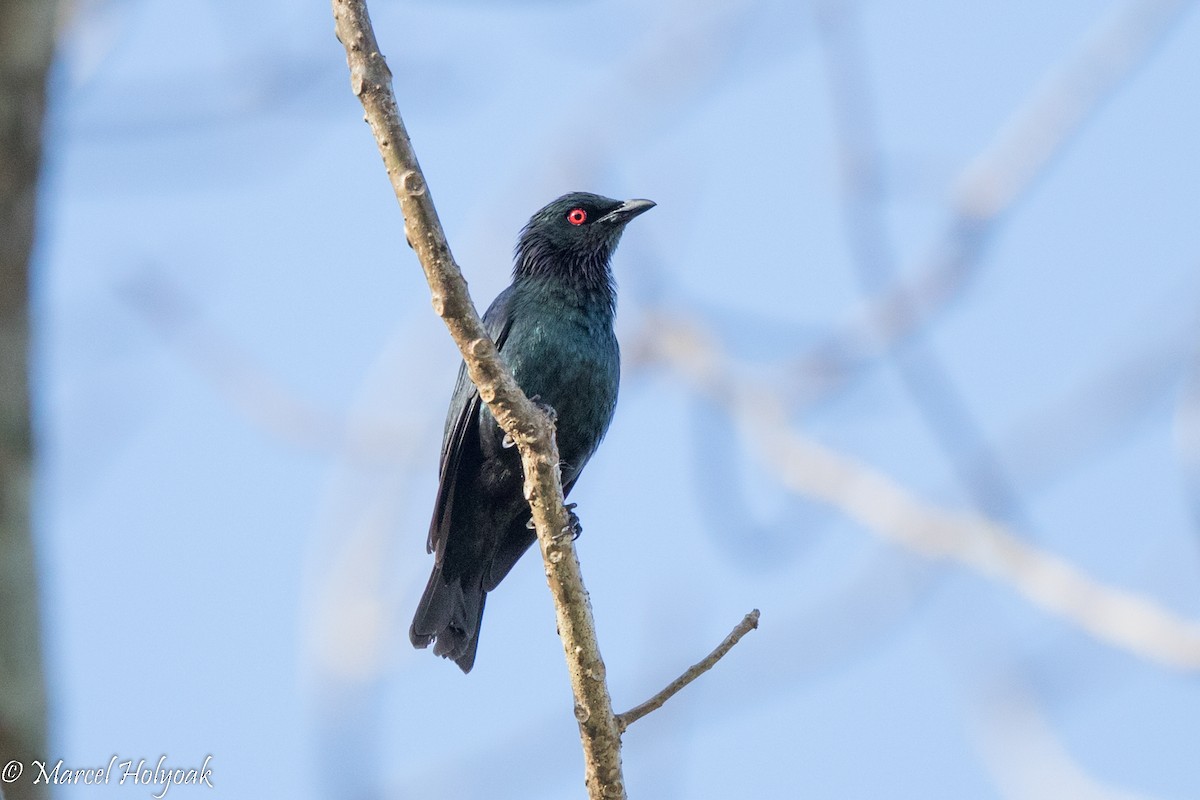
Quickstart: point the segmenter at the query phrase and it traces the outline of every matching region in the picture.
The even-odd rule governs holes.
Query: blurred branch
[[[728,425],[726,411],[701,395],[694,395],[688,411],[690,450],[681,454],[690,474],[698,521],[721,550],[724,563],[748,569],[776,571],[792,560],[801,557],[820,541],[820,531],[834,515],[828,510],[791,493],[781,493],[784,501],[766,511],[764,503],[753,500],[748,494],[770,484],[769,476],[761,476],[756,468],[759,462],[753,454],[747,452],[734,427]],[[811,533],[803,538],[794,535],[798,527]]]
[[[634,722],[663,706],[669,699],[701,675],[709,670],[737,644],[749,631],[757,629],[760,616],[759,609],[754,609],[736,626],[717,648],[701,661],[689,668],[678,678],[650,699],[623,713],[617,715],[617,727],[622,734]]]
[[[852,319],[799,365],[801,374],[829,372],[833,365],[844,376],[856,364],[885,352],[939,315],[958,296],[982,256],[987,239],[996,231],[1005,214],[1019,204],[1048,167],[1110,96],[1146,60],[1192,2],[1185,0],[1126,0],[1095,24],[1082,38],[1075,51],[1052,69],[1003,125],[990,143],[967,165],[958,179],[950,218],[941,237],[918,265],[899,272],[916,276],[875,293]]]
[[[843,183],[843,216],[854,267],[864,294],[880,291],[896,274],[895,256],[885,221],[886,199],[884,159],[877,142],[871,96],[856,12],[856,3],[830,0],[819,8],[818,16],[827,62],[831,99],[841,156]],[[1024,518],[1018,493],[985,439],[950,375],[942,366],[932,347],[914,331],[904,347],[888,351],[906,390],[979,510],[1000,518]],[[902,317],[916,317],[910,309],[900,305]]]
[[[772,67],[776,59],[795,54],[795,38],[790,36],[775,47],[746,47],[745,34],[754,17],[767,16],[776,30],[803,31],[797,20],[803,12],[799,5],[762,3],[751,0],[732,0],[701,4],[675,0],[669,3],[646,5],[654,14],[645,26],[630,27],[629,33],[637,35],[610,68],[609,77],[588,91],[583,104],[557,104],[554,108],[565,111],[562,121],[542,147],[533,148],[534,157],[518,169],[502,197],[561,185],[564,175],[582,184],[597,181],[619,167],[610,155],[642,148],[694,100],[713,90],[741,58],[743,68],[760,69]],[[636,286],[652,285],[657,277],[639,275],[635,286],[623,287],[623,305],[637,298]]]
[[[880,536],[880,547],[870,547],[856,568],[818,600],[786,613],[772,624],[777,634],[756,644],[760,654],[741,675],[736,690],[712,697],[705,708],[705,723],[715,723],[761,705],[779,702],[779,697],[798,686],[847,670],[855,661],[873,656],[876,646],[914,617],[947,572],[933,561],[906,550],[898,553]],[[1133,322],[1134,329],[1148,332],[1165,322],[1166,331],[1143,342],[1130,342],[1130,351],[1019,420],[997,439],[999,451],[1023,491],[1036,493],[1118,441],[1179,385],[1179,374],[1188,358],[1188,346],[1197,339],[1197,320],[1186,300],[1194,294],[1190,283],[1171,289],[1169,296],[1186,305],[1164,321],[1162,303],[1152,305],[1154,319]],[[522,731],[518,742],[495,742],[476,755],[484,764],[483,775],[456,787],[463,796],[487,793],[492,769],[499,770],[528,751],[546,746],[556,728],[552,718],[544,718]],[[624,342],[625,363],[639,380],[663,365],[654,342],[665,333],[660,316],[641,323]],[[445,773],[437,763],[419,765],[406,786],[417,796],[429,793]],[[528,777],[508,791],[533,793],[539,784]],[[689,320],[685,326],[703,328],[707,320]],[[765,665],[789,663],[786,674]],[[723,414],[720,424],[727,428],[725,406],[715,405]],[[814,529],[805,526],[800,536],[811,539]],[[1077,692],[1085,683],[1073,678],[1071,688]],[[681,327],[673,318],[665,331]],[[989,656],[985,661],[993,670],[997,659]],[[780,535],[748,531],[745,536]],[[1179,436],[1186,438],[1181,418]],[[699,395],[706,404],[711,395]]]
[[[1137,423],[1155,410],[1179,388],[1181,375],[1187,381],[1189,350],[1200,335],[1200,319],[1189,313],[1189,319],[1170,324],[1167,332],[1153,336],[1123,354],[1116,354],[1101,370],[1079,382],[1068,391],[1010,427],[1000,440],[1000,450],[1018,482],[1028,491],[1059,478],[1091,457],[1127,437],[1137,430]],[[1143,330],[1162,323],[1166,312],[1160,307],[1153,309],[1156,318],[1134,328]],[[1182,297],[1194,295],[1194,287],[1180,290]]]
[[[786,397],[735,372],[721,348],[696,330],[663,317],[655,322],[660,334],[647,344],[656,349],[651,355],[721,403],[753,441],[786,487],[828,504],[881,537],[929,559],[946,559],[1007,585],[1035,605],[1088,632],[1097,639],[1163,665],[1187,671],[1200,671],[1200,623],[1185,619],[1135,593],[1102,584],[1065,559],[1029,545],[1003,525],[978,514],[949,511],[921,501],[885,475],[801,435],[788,424]]]
[[[37,562],[31,517],[34,448],[29,385],[29,272],[34,238],[37,189],[40,169],[47,76],[53,55],[57,4],[48,0],[13,0],[0,5],[0,232],[0,344],[0,688],[0,764],[18,763],[25,766],[25,776],[15,781],[7,766],[4,771],[5,789],[11,800],[49,797],[46,783],[34,784],[33,759],[47,759],[47,704],[42,651]]]
[[[1006,687],[990,691],[979,714],[977,738],[985,763],[993,778],[1000,797],[1015,800],[1058,800],[1065,797],[1074,800],[1149,800],[1149,796],[1133,791],[1106,785],[1087,772],[1070,753],[1028,690],[1010,683]]]
[[[452,256],[396,104],[391,85],[391,73],[379,51],[364,0],[332,0],[336,32],[346,51],[353,93],[361,100],[403,213],[408,241],[417,254],[432,292],[434,309],[447,325],[482,400],[519,448],[525,477],[525,489],[542,552],[547,578],[555,602],[558,627],[568,665],[585,759],[586,781],[591,798],[626,797],[620,758],[620,737],[611,703],[590,606],[571,536],[561,535],[568,528],[560,478],[559,459],[552,420],[523,394],[487,333],[470,298],[465,281]]]
[[[1067,143],[1116,88],[1140,66],[1192,2],[1188,0],[1127,0],[1118,4],[1086,33],[1074,53],[1049,72],[1005,125],[990,145],[969,164],[960,180],[956,204],[959,216],[981,220],[994,219],[1018,202]]]
[[[1174,445],[1181,467],[1183,483],[1194,525],[1200,528],[1200,350],[1191,354],[1182,386],[1179,390],[1174,412]]]
[[[348,458],[371,464],[395,461],[397,452],[405,451],[409,436],[382,419],[342,420],[337,415],[306,400],[292,387],[285,385],[243,347],[206,319],[185,292],[161,272],[146,270],[120,287],[120,295],[156,332],[210,379],[215,389],[225,395],[230,403],[263,429],[289,443],[316,451],[340,454]]]

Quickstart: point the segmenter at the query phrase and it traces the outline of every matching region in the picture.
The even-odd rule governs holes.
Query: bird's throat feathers
[[[606,243],[583,252],[569,248],[558,247],[534,231],[525,229],[516,248],[513,276],[515,283],[537,284],[571,294],[586,304],[602,306],[611,314],[615,314],[616,288],[610,265],[613,248]]]

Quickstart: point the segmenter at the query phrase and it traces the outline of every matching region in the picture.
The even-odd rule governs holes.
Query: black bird
[[[569,493],[609,427],[615,409],[619,380],[619,348],[613,329],[616,298],[610,260],[628,221],[656,205],[648,200],[619,201],[583,192],[564,195],[534,214],[522,231],[516,247],[512,284],[495,299],[482,320],[525,394],[554,409],[564,495]],[[413,646],[423,648],[434,642],[434,653],[454,660],[465,673],[472,669],[487,592],[496,587],[537,537],[529,525],[531,514],[523,493],[523,477],[519,455],[480,398],[463,365],[449,407],[440,462],[440,480],[426,548],[436,556],[434,568],[409,630]]]

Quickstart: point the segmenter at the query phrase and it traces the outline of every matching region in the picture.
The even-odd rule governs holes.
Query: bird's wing
[[[460,369],[448,412],[439,467],[439,484],[427,544],[427,552],[436,553],[436,561],[440,564],[450,530],[456,484],[467,462],[480,460],[481,454],[478,439],[480,399],[477,389],[470,379],[464,363]],[[483,323],[498,349],[502,348],[511,326],[511,287],[499,295],[484,314]]]

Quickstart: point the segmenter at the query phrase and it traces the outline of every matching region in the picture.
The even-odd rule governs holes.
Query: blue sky
[[[932,507],[966,512],[997,491],[974,466],[993,464],[1016,498],[986,510],[1030,543],[1186,619],[1200,620],[1196,415],[1200,100],[1200,20],[1188,3],[375,2],[370,5],[401,108],[454,251],[481,309],[507,282],[515,234],[536,208],[570,189],[658,202],[630,227],[615,259],[625,366],[616,423],[573,494],[586,530],[578,543],[617,706],[638,704],[713,646],[752,607],[763,622],[722,664],[624,736],[627,782],[635,798],[796,796],[840,798],[1197,797],[1200,693],[1196,675],[1106,644],[1027,601],[1009,584],[899,548],[825,504],[788,492],[727,414],[663,362],[641,358],[667,316],[695,323],[750,377],[783,393],[794,429],[885,475]],[[432,563],[424,551],[443,417],[458,357],[434,314],[324,4],[86,0],[68,16],[52,88],[35,273],[36,385],[40,459],[37,505],[56,754],[82,768],[121,755],[199,764],[210,752],[220,797],[583,797],[578,739],[548,593],[535,558],[526,557],[489,601],[476,669],[469,675],[407,644],[408,620]],[[1149,7],[1154,36],[999,218],[962,285],[899,347],[832,364],[845,381],[827,384],[812,355],[867,308],[850,237],[875,213],[875,252],[904,280],[923,275],[954,221],[968,169],[1057,70]],[[857,110],[850,136],[876,155],[865,207],[848,204],[840,103]],[[856,78],[848,95],[831,79],[841,68]]]

